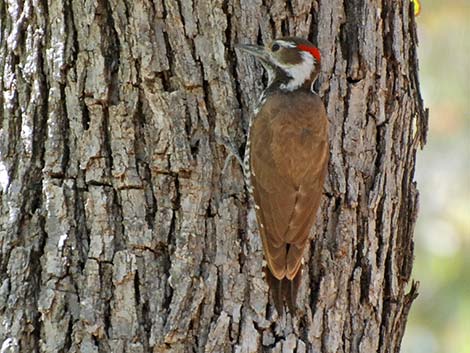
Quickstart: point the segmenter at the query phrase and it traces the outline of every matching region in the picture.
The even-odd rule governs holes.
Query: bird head
[[[254,56],[259,60],[268,73],[268,86],[278,88],[284,91],[293,91],[301,87],[306,87],[311,89],[320,71],[320,64],[321,58],[319,50],[313,44],[307,40],[295,37],[284,37],[273,40],[267,47],[252,45],[239,45],[237,48]]]

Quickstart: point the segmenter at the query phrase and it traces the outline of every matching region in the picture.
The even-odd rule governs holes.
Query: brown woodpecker
[[[280,315],[283,311],[285,300],[291,312],[295,312],[296,297],[301,278],[302,258],[320,204],[329,156],[328,135],[328,122],[325,109],[321,99],[313,90],[313,85],[320,71],[320,54],[318,49],[307,40],[294,37],[285,37],[274,40],[268,47],[249,45],[239,45],[239,49],[255,56],[268,72],[268,84],[261,96],[249,129],[244,162],[244,167],[248,190],[254,201],[258,225],[268,269],[266,274],[276,308]]]

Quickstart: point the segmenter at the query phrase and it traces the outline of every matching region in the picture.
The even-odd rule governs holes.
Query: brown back
[[[328,123],[323,103],[318,96],[306,90],[300,90],[289,93],[275,92],[270,95],[253,122],[251,133],[252,146],[250,152],[251,178],[254,189],[253,196],[257,206],[256,211],[266,259],[270,270],[277,279],[287,278],[292,280],[299,270],[304,249],[312,226],[315,220],[322,193],[329,153],[327,134]]]

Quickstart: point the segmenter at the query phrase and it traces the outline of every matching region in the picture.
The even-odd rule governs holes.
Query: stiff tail
[[[281,316],[284,311],[284,300],[287,305],[292,315],[294,315],[296,311],[296,301],[298,290],[301,280],[301,270],[300,268],[295,277],[291,280],[284,278],[280,280],[273,276],[269,269],[266,268],[265,271],[267,280],[274,303],[276,309]]]

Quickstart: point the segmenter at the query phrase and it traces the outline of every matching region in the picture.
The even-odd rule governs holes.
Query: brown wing
[[[277,94],[269,97],[254,121],[251,130],[251,144],[250,157],[255,206],[266,259],[269,269],[277,279],[287,278],[292,280],[299,270],[303,253],[311,227],[315,220],[322,192],[328,158],[327,127],[326,114],[321,100],[315,95],[300,92],[289,94]]]

